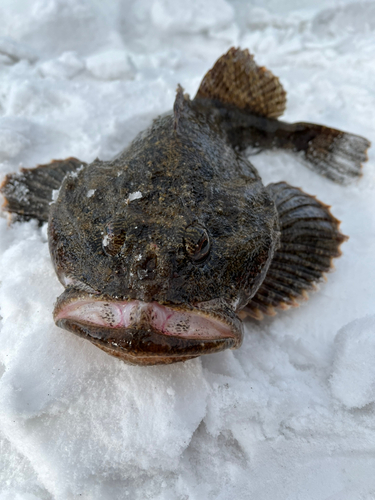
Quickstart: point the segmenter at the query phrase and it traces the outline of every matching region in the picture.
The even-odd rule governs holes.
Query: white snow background
[[[32,222],[8,227],[5,217],[0,219],[0,315],[0,500],[140,499],[171,500],[247,499],[262,500],[369,500],[375,498],[375,153],[371,148],[362,179],[345,188],[315,174],[286,153],[268,152],[251,157],[266,182],[285,180],[329,203],[350,240],[343,245],[343,256],[334,262],[336,269],[304,305],[260,322],[248,321],[242,348],[166,367],[131,367],[111,357],[87,342],[54,326],[52,316],[53,303],[62,290],[50,261],[45,230]],[[0,0],[0,175],[72,155],[89,162],[96,158],[110,159],[156,116],[172,107],[178,82],[193,96],[202,77],[218,57],[233,45],[250,49],[259,64],[266,66],[279,76],[289,95],[285,120],[318,122],[359,134],[375,142],[375,2],[323,0],[232,0],[136,0]]]

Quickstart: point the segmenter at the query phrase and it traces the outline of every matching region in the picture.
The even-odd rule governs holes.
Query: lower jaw
[[[241,345],[240,339],[230,338],[208,339],[201,339],[181,337],[166,335],[151,328],[111,328],[95,327],[95,325],[78,322],[71,319],[58,319],[56,325],[90,341],[95,345],[109,354],[119,358],[129,364],[138,365],[146,365],[169,364],[188,360],[206,354],[215,353],[229,348],[234,349]]]

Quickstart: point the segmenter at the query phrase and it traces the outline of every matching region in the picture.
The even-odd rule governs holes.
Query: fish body
[[[42,221],[48,219],[50,253],[58,277],[65,289],[55,305],[54,318],[57,325],[87,339],[108,353],[133,364],[165,364],[241,346],[243,334],[242,318],[247,315],[258,318],[296,303],[330,267],[332,258],[340,255],[339,246],[345,238],[338,229],[338,222],[323,203],[284,182],[264,186],[258,173],[244,153],[249,146],[264,148],[276,147],[302,152],[315,169],[334,180],[344,182],[357,175],[369,142],[362,138],[314,124],[286,124],[275,119],[285,108],[285,93],[275,76],[256,65],[248,52],[231,48],[205,77],[195,99],[191,100],[179,86],[172,112],[159,117],[113,160],[87,164],[71,159],[26,171],[17,177],[8,176],[2,187],[8,211],[25,218],[35,217]],[[38,176],[38,186],[45,185],[47,202],[38,206],[31,193],[29,202],[21,206],[16,187],[23,183],[33,194]],[[51,204],[51,188],[59,190]]]

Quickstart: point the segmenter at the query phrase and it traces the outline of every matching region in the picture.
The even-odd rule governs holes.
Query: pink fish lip
[[[241,345],[243,333],[241,321],[234,315],[232,317],[216,312],[204,310],[186,305],[163,305],[157,302],[146,302],[139,300],[106,300],[101,297],[80,293],[65,297],[66,293],[59,298],[54,311],[54,320],[58,326],[87,339],[109,353],[133,364],[162,364],[179,361],[229,348],[234,349]]]
[[[89,298],[76,300],[58,308],[54,316],[55,322],[62,320],[72,320],[89,325],[111,329],[135,328],[148,326],[164,335],[173,336],[179,336],[185,338],[198,338],[202,340],[216,338],[235,338],[235,333],[229,324],[220,319],[209,316],[206,312],[195,309],[177,309],[154,302],[145,302],[137,300],[123,301],[115,301],[93,300]]]

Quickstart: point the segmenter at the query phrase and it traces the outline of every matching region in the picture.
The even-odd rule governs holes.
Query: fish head
[[[114,167],[110,169],[97,162],[65,178],[56,201],[51,207],[49,226],[50,252],[58,277],[66,289],[57,301],[54,311],[56,325],[87,339],[105,351],[132,364],[163,364],[186,360],[197,356],[241,346],[243,334],[243,325],[237,314],[259,287],[269,266],[275,246],[277,229],[274,205],[260,182],[223,186],[205,185],[205,193],[211,193],[197,203],[192,193],[200,189],[193,181],[188,194],[179,186],[162,187],[139,182],[136,189],[123,182]]]

